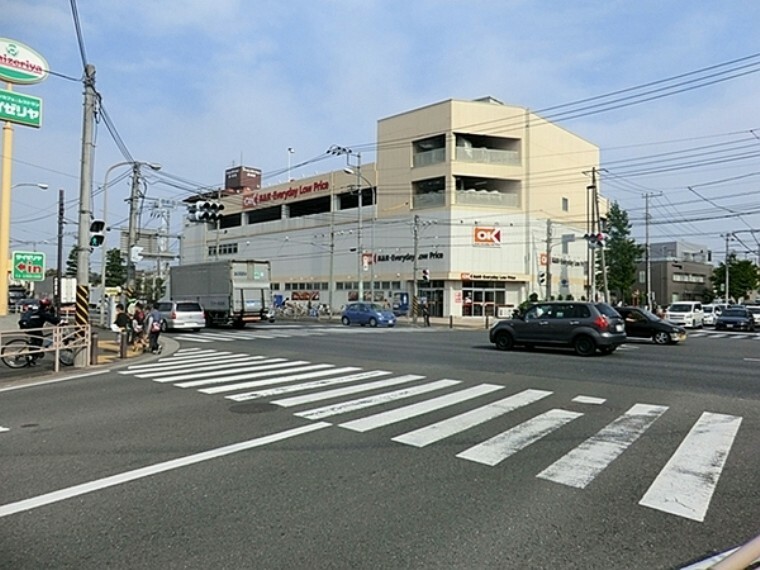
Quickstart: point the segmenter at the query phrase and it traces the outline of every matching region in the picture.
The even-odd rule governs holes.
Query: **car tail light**
[[[609,321],[607,317],[603,315],[600,315],[595,318],[594,322],[594,326],[600,330],[607,330],[609,325]]]

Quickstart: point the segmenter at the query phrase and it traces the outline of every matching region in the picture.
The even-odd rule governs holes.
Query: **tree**
[[[630,237],[631,227],[627,212],[621,209],[616,201],[611,205],[608,216],[605,233],[609,236],[606,241],[605,260],[607,267],[607,277],[609,290],[617,292],[619,299],[627,303],[632,301],[632,290],[636,280],[636,268],[646,249]]]
[[[65,275],[69,277],[76,277],[78,269],[78,247],[74,246],[71,250],[67,259],[66,264]]]
[[[756,290],[760,282],[760,272],[757,265],[748,260],[737,260],[735,254],[731,254],[728,259],[729,283],[728,299],[733,299],[736,301],[743,297],[747,297],[750,291]],[[714,268],[711,280],[716,291],[721,291],[719,297],[725,298],[723,292],[725,288],[726,264],[725,262]]]
[[[106,254],[105,283],[107,287],[113,287],[125,285],[126,280],[126,272],[127,268],[126,264],[126,260],[122,258],[121,252],[119,248],[115,248],[108,250]]]

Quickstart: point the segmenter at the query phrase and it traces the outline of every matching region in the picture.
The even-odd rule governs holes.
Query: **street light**
[[[123,161],[110,166],[105,173],[103,188],[103,220],[106,226],[103,235],[101,262],[101,292],[100,315],[100,325],[105,327],[105,298],[106,276],[107,250],[106,244],[107,240],[108,230],[107,214],[108,178],[112,170],[124,166],[130,165],[135,169],[139,169],[139,165],[145,165],[155,171],[161,170],[161,165],[157,163],[134,161]],[[130,244],[128,243],[127,252],[129,256]],[[131,200],[130,208],[134,207]]]
[[[31,187],[36,187],[44,191],[44,190],[48,189],[49,185],[45,183],[19,183],[12,186],[11,189],[17,188],[18,187],[22,187],[26,186]]]

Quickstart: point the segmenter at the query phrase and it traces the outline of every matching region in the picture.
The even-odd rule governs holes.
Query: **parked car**
[[[14,312],[19,313],[23,313],[29,310],[36,310],[39,306],[39,299],[31,298],[25,298],[23,299],[17,299],[14,305]]]
[[[681,301],[671,304],[667,309],[665,315],[665,319],[675,324],[683,326],[687,328],[702,328],[704,325],[704,313],[702,303],[697,301]]]
[[[28,292],[22,287],[14,286],[10,286],[8,293],[8,307],[14,308],[18,301],[22,300],[28,297]]]
[[[754,319],[756,326],[760,326],[760,305],[745,305],[746,309],[751,313]]]
[[[385,309],[378,304],[362,302],[356,302],[347,304],[341,314],[341,322],[347,326],[354,324],[358,324],[362,326],[368,325],[371,327],[383,326],[392,327],[396,325],[396,317],[392,310]]]
[[[205,315],[203,309],[199,303],[191,301],[163,301],[157,303],[156,309],[161,313],[162,320],[161,325],[162,331],[182,329],[190,329],[197,332],[205,326]]]
[[[684,341],[687,336],[686,329],[663,319],[645,309],[637,307],[616,307],[617,312],[622,316],[625,322],[625,327],[627,338],[636,338],[651,339],[657,344],[674,344]]]
[[[591,356],[598,350],[604,354],[612,354],[626,339],[624,321],[613,307],[605,303],[577,302],[573,301],[536,303],[523,314],[509,319],[499,321],[489,330],[489,339],[499,350],[509,350],[518,344],[530,348],[537,346],[563,346],[572,347],[579,356]]]
[[[738,306],[733,306],[723,311],[724,312],[716,319],[715,330],[741,330],[753,332],[755,329],[755,321],[751,312],[744,307]]]

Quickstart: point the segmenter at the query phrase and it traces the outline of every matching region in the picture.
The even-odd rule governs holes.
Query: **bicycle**
[[[0,359],[7,367],[15,369],[32,366],[44,357],[45,349],[50,349],[53,345],[53,341],[50,335],[43,337],[43,345],[39,346],[33,343],[33,336],[27,335],[23,338],[15,338],[5,343],[0,350]],[[65,366],[71,366],[74,364],[76,355],[79,349],[70,348],[67,345],[71,343],[71,335],[64,337],[63,341],[64,347],[59,349],[59,362]]]

